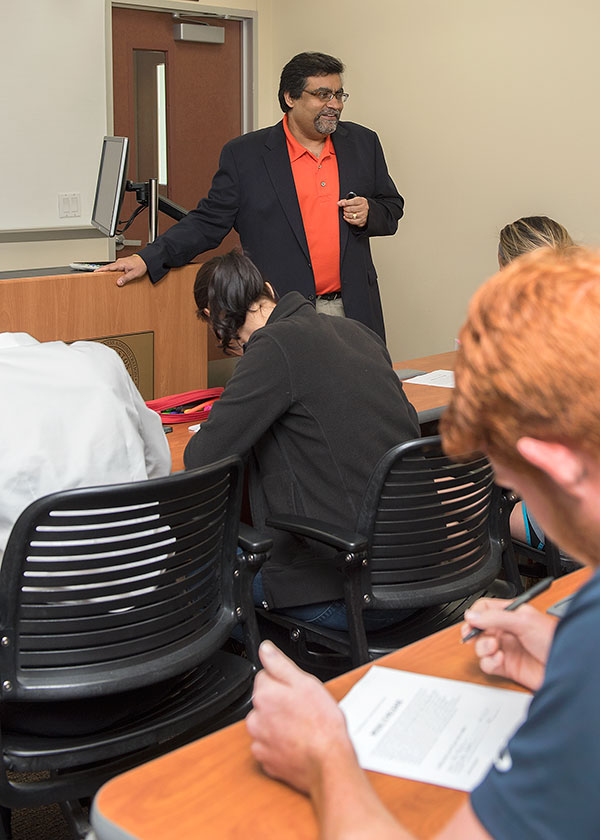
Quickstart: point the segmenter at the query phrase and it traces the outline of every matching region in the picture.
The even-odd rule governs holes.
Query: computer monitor
[[[128,153],[128,138],[105,136],[103,140],[102,151],[91,222],[94,226],[107,236],[112,237],[116,234],[120,210],[126,188]]]

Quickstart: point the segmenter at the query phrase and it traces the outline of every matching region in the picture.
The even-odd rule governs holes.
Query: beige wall
[[[565,224],[578,240],[599,245],[597,139],[600,134],[600,111],[597,106],[600,54],[596,46],[600,9],[597,0],[503,0],[386,0],[330,2],[323,0],[214,0],[213,8],[235,7],[256,12],[258,50],[256,88],[259,127],[280,118],[276,97],[279,70],[292,54],[309,48],[337,54],[347,63],[346,86],[351,94],[344,116],[378,130],[393,177],[406,199],[406,215],[396,236],[374,241],[392,355],[397,359],[450,349],[472,291],[494,270],[497,232],[505,223],[525,214],[550,214]],[[66,0],[48,5],[24,0],[3,0],[0,61],[6,83],[0,92],[0,106],[11,122],[0,138],[4,174],[0,229],[50,227],[58,191],[81,190],[85,196],[81,222],[89,216],[97,158],[97,138],[107,130],[111,91],[106,87],[105,24],[110,0]],[[67,253],[73,258],[91,257],[92,241],[74,240],[63,249],[57,243],[7,244],[0,239],[0,269],[37,264],[62,264]],[[30,23],[24,25],[23,6],[31,7]],[[145,0],[146,7],[155,7],[160,0]]]
[[[595,0],[503,0],[380,0],[327,3],[315,0],[279,0],[273,23],[274,60],[281,65],[293,54],[307,48],[337,54],[347,65],[345,85],[351,95],[344,116],[379,131],[391,173],[406,201],[406,214],[395,237],[374,241],[375,262],[379,271],[391,353],[397,359],[450,349],[472,291],[494,270],[497,233],[504,224],[523,215],[548,214],[565,224],[576,239],[600,245],[598,141],[600,120],[598,105],[600,6]]]
[[[0,271],[64,265],[74,260],[105,259],[114,256],[107,239],[96,235],[90,223],[102,135],[112,132],[111,39],[111,0],[62,0],[52,3],[33,0],[3,0],[0,21],[0,71],[5,82],[0,86],[0,110],[4,118],[0,141],[0,158],[2,162],[2,199],[0,203]],[[258,41],[265,58],[257,61],[256,89],[259,121],[266,125],[271,118],[271,0],[218,0],[205,4],[184,0],[116,0],[115,5],[138,6],[142,8],[192,11],[236,9],[260,14]],[[81,195],[81,214],[79,218],[60,219],[58,213],[58,193],[77,192]],[[70,229],[88,229],[93,238],[72,238]]]
[[[107,92],[105,66],[105,0],[63,0],[59,3],[33,3],[28,0],[3,0],[0,16],[0,70],[2,77],[0,88],[2,187],[0,193],[0,231],[21,231],[24,239],[30,231],[39,232],[40,239],[29,242],[0,240],[0,271],[40,265],[65,265],[61,240],[44,241],[44,229],[79,227],[90,220],[98,162],[99,141],[106,132]],[[72,240],[68,251],[70,259],[101,258],[106,250],[106,239],[77,240]],[[58,219],[58,193],[78,192],[81,196],[81,218]]]

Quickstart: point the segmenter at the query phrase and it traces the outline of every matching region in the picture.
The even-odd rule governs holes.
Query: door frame
[[[252,131],[258,124],[257,101],[255,94],[255,80],[258,76],[257,11],[218,7],[200,4],[194,0],[105,0],[106,50],[107,127],[109,135],[114,131],[113,104],[112,39],[112,7],[171,13],[176,13],[183,17],[212,17],[216,20],[221,19],[241,20],[242,29],[241,84],[241,99],[242,107],[241,120],[242,134]]]

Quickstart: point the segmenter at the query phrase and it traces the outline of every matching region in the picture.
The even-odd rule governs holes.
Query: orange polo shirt
[[[287,113],[282,120],[287,140],[287,146],[298,200],[309,250],[317,294],[340,291],[340,278],[339,209],[337,205],[339,198],[339,178],[337,161],[331,137],[328,135],[322,151],[318,158],[295,139],[288,129]]]

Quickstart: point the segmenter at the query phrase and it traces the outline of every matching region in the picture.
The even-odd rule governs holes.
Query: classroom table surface
[[[418,411],[420,422],[425,422],[439,418],[450,397],[451,389],[425,385],[419,385],[403,381],[403,387],[408,398]],[[414,370],[428,372],[440,369],[453,370],[456,354],[455,350],[445,353],[437,354],[398,362],[394,364],[394,369],[401,371]],[[173,431],[168,434],[167,438],[171,453],[173,472],[184,469],[183,453],[191,434],[188,423],[179,423],[172,426]]]
[[[417,411],[421,424],[434,420],[438,420],[449,401],[452,392],[450,388],[412,383],[403,379],[403,387],[406,395]],[[443,353],[422,357],[394,363],[394,369],[398,371],[420,371],[427,373],[436,370],[453,370],[456,357],[456,350]]]
[[[95,800],[92,821],[98,840],[195,840],[200,837],[239,840],[251,836],[267,840],[317,840],[318,830],[311,804],[305,796],[264,775],[249,753],[250,740],[242,721],[113,779],[100,790]],[[467,799],[467,793],[369,771],[369,777],[377,792],[391,812],[418,838],[432,838]],[[472,645],[460,645],[460,627],[456,625],[383,657],[376,664],[408,671],[514,689],[515,684],[503,679],[488,677],[481,672]],[[582,569],[554,581],[550,589],[531,602],[541,611],[577,589],[590,577],[591,569]],[[327,683],[327,688],[338,701],[371,666],[365,665]]]

